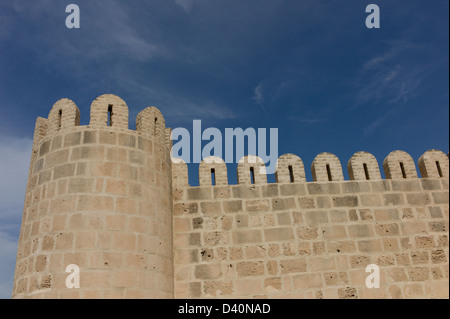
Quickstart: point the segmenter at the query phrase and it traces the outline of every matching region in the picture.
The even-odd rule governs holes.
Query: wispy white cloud
[[[200,95],[192,96],[158,84],[155,85],[137,80],[131,73],[122,73],[121,68],[116,69],[112,68],[112,72],[116,72],[117,76],[121,76],[120,80],[115,85],[135,96],[139,96],[140,100],[150,103],[162,110],[165,118],[169,118],[179,122],[187,119],[191,120],[194,118],[201,119],[222,120],[238,118],[240,114],[229,106],[219,101],[215,101],[205,95]],[[137,105],[139,111],[150,105]],[[112,78],[116,77],[113,74]]]
[[[357,89],[356,100],[352,108],[358,107],[369,102],[377,104],[380,103],[390,104],[399,103],[405,103],[416,94],[418,88],[429,71],[431,66],[417,63],[408,63],[405,58],[408,56],[408,51],[419,51],[423,49],[422,47],[413,45],[407,42],[393,42],[386,51],[369,59],[363,64],[356,82]]]
[[[70,68],[70,73],[85,72],[86,64],[96,62],[103,59],[110,59],[114,56],[125,58],[129,61],[140,62],[171,55],[162,41],[157,39],[158,35],[139,28],[133,23],[133,19],[123,7],[123,3],[116,0],[110,0],[106,2],[94,2],[86,3],[80,7],[81,29],[66,30],[64,22],[66,14],[61,7],[55,5],[50,1],[45,0],[41,1],[28,1],[24,3],[16,1],[3,5],[5,10],[13,11],[17,15],[27,15],[27,22],[31,25],[39,25],[39,39],[40,45],[36,45],[36,35],[32,32],[21,33],[21,44],[36,53],[35,58],[42,63],[54,65],[64,69]],[[55,19],[61,18],[60,29],[54,30],[54,24],[43,24],[41,19]],[[13,28],[20,28],[11,21],[10,15],[0,13],[0,22],[4,17],[8,22],[6,27]],[[46,45],[52,50],[42,50],[42,45]],[[83,32],[89,28],[89,35]],[[5,34],[0,39],[6,39]],[[78,58],[81,53],[83,58]]]
[[[29,138],[17,138],[4,136],[0,136],[0,154],[3,154],[0,158],[0,202],[3,208],[4,207],[22,206],[25,196],[25,192],[29,163],[31,155],[32,140]]]
[[[308,118],[304,118],[302,119],[296,120],[301,123],[311,124],[322,123],[328,121],[327,119],[320,119]]]
[[[253,93],[252,100],[265,112],[275,107],[278,100],[286,94],[286,90],[290,84],[285,80],[268,79],[266,78],[259,82],[257,86],[253,88]]]
[[[5,136],[0,136],[0,168],[0,298],[10,298],[11,296],[17,248],[17,243],[22,215],[29,164],[31,154],[32,140],[28,138],[17,138]]]
[[[120,1],[109,0],[108,5],[98,2],[90,2],[81,7],[81,28],[77,30],[64,30],[65,26],[60,25],[65,32],[48,30],[48,32],[41,32],[39,47],[32,35],[27,33],[21,42],[35,53],[35,65],[45,65],[58,71],[65,70],[67,77],[74,80],[95,81],[95,85],[104,88],[114,88],[115,92],[106,92],[118,94],[115,90],[133,95],[146,102],[165,109],[164,116],[179,119],[190,117],[224,120],[238,117],[237,112],[230,107],[214,99],[207,94],[192,94],[187,91],[178,90],[173,86],[157,80],[136,67],[149,66],[156,61],[167,60],[179,62],[189,58],[189,51],[174,39],[167,39],[160,30],[151,28],[156,22],[151,19],[147,20],[144,28],[133,19],[133,11]],[[16,13],[31,12],[30,19],[38,21],[43,15],[58,16],[64,21],[65,12],[54,12],[55,7],[46,0],[45,4],[31,2],[28,7],[21,3],[8,5],[10,10],[14,10]],[[179,0],[175,2],[189,12],[195,0]],[[50,45],[52,50],[42,50],[42,45]],[[84,30],[89,30],[90,34],[83,34]],[[136,110],[130,109],[130,116]],[[136,107],[141,109],[146,106],[140,105]],[[101,13],[101,18],[94,16]]]
[[[180,6],[188,13],[190,13],[194,4],[197,1],[195,0],[175,0],[175,3]]]
[[[313,125],[315,124],[327,122],[329,120],[326,118],[313,118],[294,116],[289,116],[288,118],[289,120],[308,125]]]
[[[372,134],[374,134],[373,133],[377,127],[379,127],[382,123],[386,121],[386,117],[381,117],[379,118],[378,118],[367,126],[364,130],[363,138],[364,137],[366,137]]]
[[[381,65],[385,62],[394,57],[400,52],[400,50],[398,46],[393,46],[387,51],[379,55],[373,57],[364,63],[363,68],[363,70],[368,70],[375,69]]]
[[[201,99],[197,102],[187,97],[180,96],[176,97],[171,95],[171,98],[165,101],[165,105],[168,111],[166,113],[167,116],[178,120],[187,118],[192,119],[196,118],[203,119],[207,119],[222,120],[238,118],[240,115],[230,108],[208,99],[207,98]]]
[[[15,264],[17,249],[17,238],[10,235],[5,232],[0,231],[0,299],[7,299],[11,298],[12,291],[13,287],[13,280],[14,276]]]
[[[391,110],[385,113],[381,116],[372,121],[369,125],[365,127],[362,138],[365,138],[370,136],[384,124],[390,119],[395,112],[396,111],[395,109],[391,109]]]
[[[262,84],[260,82],[254,89],[253,93],[253,97],[252,99],[260,106],[264,108],[263,105],[265,100],[263,92]]]
[[[373,102],[378,103],[382,101],[388,104],[399,103],[406,103],[411,96],[413,96],[421,82],[427,70],[420,67],[412,69],[407,68],[409,67],[398,64],[392,67],[381,68],[369,75],[365,85],[360,90],[358,93],[356,106],[369,102]]]
[[[162,42],[156,39],[157,34],[147,33],[143,34],[140,29],[133,23],[133,19],[128,15],[127,10],[124,10],[122,2],[116,1],[112,1],[108,6],[101,6],[103,19],[97,19],[93,29],[96,33],[89,36],[89,51],[85,53],[92,55],[93,57],[98,56],[104,57],[111,54],[111,48],[113,47],[115,53],[120,52],[129,59],[133,60],[144,61],[154,58],[163,57],[169,55],[168,50]],[[77,52],[80,48],[74,48]],[[102,45],[95,45],[100,42]],[[72,45],[69,41],[67,44]]]

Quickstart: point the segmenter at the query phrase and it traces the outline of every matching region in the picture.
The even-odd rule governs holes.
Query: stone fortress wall
[[[92,102],[89,126],[79,126],[79,110],[73,102],[67,99],[60,100],[53,107],[47,119],[38,118],[36,127],[17,256],[13,297],[54,298],[173,298],[172,196],[171,191],[171,163],[164,120],[160,112],[154,107],[147,108],[137,115],[137,130],[128,130],[128,107],[121,98],[111,95],[103,95]],[[65,280],[68,275],[65,270],[70,263],[80,266],[80,289],[66,289]]]
[[[386,179],[382,179],[377,160],[368,152],[356,152],[347,165],[350,180],[345,182],[340,160],[333,154],[321,153],[314,160],[311,167],[313,182],[306,182],[304,163],[297,155],[287,154],[278,157],[276,183],[268,183],[263,161],[255,156],[246,156],[237,164],[238,185],[228,185],[227,167],[221,158],[205,158],[199,166],[199,187],[189,186],[187,165],[183,161],[172,162],[170,158],[170,129],[166,128],[163,116],[156,107],[145,108],[136,118],[136,131],[128,130],[128,108],[123,100],[113,95],[102,95],[92,103],[90,125],[79,126],[79,110],[72,101],[63,98],[54,105],[47,119],[37,119],[17,257],[13,296],[17,298],[449,298],[449,157],[439,150],[426,151],[418,161],[421,178],[417,177],[416,164],[409,154],[398,150],[390,153],[382,163]],[[67,264],[80,266],[80,289],[68,289],[65,284]],[[366,266],[376,264],[380,270],[380,288],[366,288]]]

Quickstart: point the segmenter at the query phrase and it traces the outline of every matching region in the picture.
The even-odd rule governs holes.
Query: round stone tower
[[[107,94],[97,98],[91,105],[90,124],[86,126],[79,126],[79,109],[72,100],[62,99],[53,106],[47,119],[37,119],[18,249],[13,292],[13,298],[173,298],[172,204],[170,146],[163,116],[156,107],[149,107],[138,114],[136,121],[136,131],[128,130],[128,107],[120,97]]]

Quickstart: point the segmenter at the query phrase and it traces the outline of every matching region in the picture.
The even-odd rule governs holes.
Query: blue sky
[[[399,149],[410,153],[416,162],[425,151],[433,148],[449,152],[449,2],[445,0],[424,1],[388,0],[311,0],[307,1],[277,0],[198,0],[106,1],[0,0],[0,164],[0,298],[10,298],[16,250],[35,120],[37,116],[46,117],[52,105],[61,98],[71,98],[80,108],[82,125],[88,124],[90,102],[103,93],[116,94],[125,100],[130,110],[130,128],[134,129],[135,115],[147,106],[157,106],[162,112],[169,127],[192,127],[192,119],[201,119],[203,127],[279,128],[279,154],[296,153],[305,163],[307,179],[311,180],[310,164],[316,155],[327,150],[341,158],[345,176],[347,160],[357,151],[367,151],[375,155],[380,164],[391,151]],[[371,3],[379,5],[381,12],[381,29],[367,29],[365,7]],[[67,29],[65,7],[71,3],[79,5],[81,13],[81,29]],[[235,163],[228,166],[230,183],[236,184]],[[196,165],[190,166],[190,183],[197,186]]]

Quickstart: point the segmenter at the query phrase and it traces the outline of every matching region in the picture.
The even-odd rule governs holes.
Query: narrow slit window
[[[292,166],[288,166],[289,171],[290,181],[292,183],[294,183],[294,179],[293,168]]]
[[[368,168],[366,163],[363,164],[365,175],[366,180],[370,180],[370,178]]]
[[[332,176],[330,166],[329,164],[326,164],[326,168],[329,182],[330,181],[332,181]]]
[[[109,105],[108,107],[108,111],[107,126],[112,126],[113,124],[113,105]]]
[[[403,162],[400,162],[400,166],[402,174],[402,176],[405,180],[407,177],[405,169]]]
[[[250,171],[251,184],[255,184],[255,179],[254,168],[252,167],[251,166]]]
[[[211,178],[212,186],[215,186],[216,185],[216,181],[215,170],[213,167],[211,170]]]
[[[434,162],[436,163],[436,166],[438,171],[439,177],[441,177],[442,179],[443,175],[442,171],[439,161]]]
[[[157,130],[158,119],[159,118],[155,117],[154,122],[154,136],[156,136]]]
[[[58,132],[61,128],[62,124],[62,109],[60,109],[58,113]]]

